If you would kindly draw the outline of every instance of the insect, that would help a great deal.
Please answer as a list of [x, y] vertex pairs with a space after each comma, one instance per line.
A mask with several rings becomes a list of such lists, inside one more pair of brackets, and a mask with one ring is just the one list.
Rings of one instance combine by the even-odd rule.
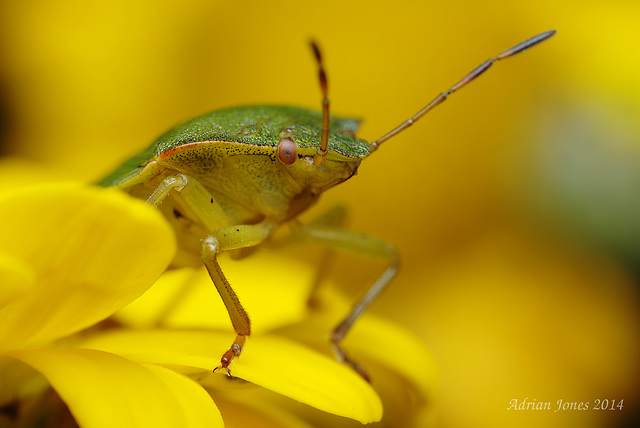
[[292, 223], [299, 237], [334, 248], [387, 259], [386, 269], [333, 330], [330, 337], [337, 359], [350, 365], [367, 380], [366, 371], [348, 355], [341, 345], [342, 340], [358, 318], [396, 275], [398, 258], [394, 247], [378, 239], [342, 229], [333, 220], [304, 225], [297, 222], [296, 217], [315, 203], [322, 192], [353, 177], [362, 161], [378, 149], [381, 144], [409, 127], [456, 91], [480, 76], [496, 62], [521, 52], [551, 37], [556, 32], [552, 30], [537, 35], [482, 63], [449, 89], [439, 95], [412, 117], [371, 143], [355, 136], [359, 121], [330, 116], [327, 79], [320, 51], [312, 42], [322, 95], [322, 112], [287, 106], [251, 106], [222, 109], [199, 117], [176, 127], [160, 137], [145, 150], [125, 162], [99, 184], [103, 186], [115, 186], [159, 209], [173, 226], [178, 239], [178, 250], [173, 263], [177, 266], [204, 264], [228, 311], [236, 337], [214, 370], [224, 369], [230, 376], [229, 364], [242, 352], [245, 340], [251, 333], [250, 319], [218, 263], [217, 256], [222, 252], [235, 250], [240, 256], [250, 254], [247, 250], [268, 241], [277, 228]]

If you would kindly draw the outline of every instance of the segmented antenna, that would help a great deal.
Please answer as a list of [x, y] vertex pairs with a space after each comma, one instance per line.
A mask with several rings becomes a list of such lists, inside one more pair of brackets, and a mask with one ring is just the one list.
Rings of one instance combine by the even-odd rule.
[[376, 151], [380, 144], [396, 135], [412, 125], [428, 112], [446, 100], [448, 96], [469, 83], [474, 80], [489, 69], [494, 62], [507, 58], [532, 47], [553, 36], [556, 32], [554, 29], [535, 36], [503, 52], [495, 57], [484, 62], [469, 73], [458, 82], [445, 92], [442, 93], [412, 117], [401, 124], [380, 138], [371, 143], [371, 152]]
[[311, 46], [313, 50], [316, 62], [318, 66], [318, 73], [322, 96], [322, 123], [321, 144], [314, 157], [313, 164], [316, 166], [320, 166], [323, 162], [328, 150], [329, 128], [330, 119], [329, 112], [328, 83], [321, 56], [320, 49], [314, 41], [311, 41]]

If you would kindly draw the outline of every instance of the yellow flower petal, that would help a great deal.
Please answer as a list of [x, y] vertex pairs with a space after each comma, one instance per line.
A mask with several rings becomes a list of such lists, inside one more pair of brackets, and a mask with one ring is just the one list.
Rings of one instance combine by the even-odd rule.
[[242, 388], [237, 390], [231, 390], [215, 396], [215, 402], [224, 416], [225, 428], [242, 428], [249, 427], [272, 428], [312, 428], [317, 427], [296, 416], [285, 407], [268, 399], [276, 396], [283, 400], [286, 399], [262, 388]]
[[13, 189], [32, 186], [38, 184], [62, 180], [61, 173], [68, 173], [68, 171], [62, 171], [52, 168], [53, 165], [36, 162], [26, 157], [14, 156], [8, 156], [6, 157], [0, 157], [0, 180], [4, 183], [11, 183], [11, 188]]
[[0, 350], [32, 345], [52, 340], [79, 330], [103, 319], [142, 294], [163, 271], [173, 255], [175, 246], [173, 232], [158, 212], [114, 189], [85, 188], [75, 184], [47, 184], [3, 192], [0, 196], [0, 224], [4, 225], [0, 239], [0, 252], [10, 254], [32, 270], [35, 276], [31, 291], [0, 309]]
[[[383, 397], [385, 408], [389, 410], [388, 414], [395, 410], [399, 414], [390, 419], [397, 421], [404, 417], [409, 419], [420, 420], [415, 426], [433, 426], [436, 408], [438, 376], [437, 364], [433, 357], [428, 351], [422, 340], [408, 330], [387, 320], [372, 315], [362, 316], [352, 334], [345, 341], [343, 346], [357, 358], [363, 356], [364, 362], [373, 361], [399, 376], [403, 382], [396, 381], [395, 388], [386, 388], [377, 382], [378, 378], [373, 377], [373, 385], [378, 389], [384, 389]], [[400, 394], [402, 402], [397, 402]], [[411, 411], [415, 411], [416, 415], [410, 415]], [[399, 382], [403, 388], [397, 387]], [[390, 390], [394, 392], [388, 394]], [[393, 405], [394, 409], [389, 409]]]
[[350, 368], [330, 358], [290, 341], [274, 336], [257, 338], [248, 348], [249, 351], [236, 364], [233, 369], [234, 375], [327, 412], [355, 419], [364, 424], [380, 420], [382, 416], [382, 405], [379, 398], [371, 386]]
[[35, 278], [35, 273], [29, 264], [25, 263], [22, 259], [14, 257], [10, 254], [0, 252], [0, 309], [4, 307], [29, 291], [33, 285]]
[[[12, 403], [15, 404], [16, 400], [25, 397], [32, 397], [37, 395], [49, 388], [49, 384], [45, 378], [38, 372], [28, 365], [15, 359], [0, 355], [0, 408], [11, 406]], [[4, 427], [2, 420], [0, 415], [0, 427]]]
[[[366, 312], [356, 323], [343, 342], [344, 349], [368, 371], [372, 379], [372, 384], [380, 393], [385, 409], [385, 418], [395, 421], [406, 421], [402, 426], [432, 426], [434, 421], [437, 395], [438, 375], [437, 364], [420, 338], [406, 329], [394, 323]], [[307, 321], [281, 329], [279, 333], [292, 337], [317, 349], [326, 349], [327, 353], [332, 353], [326, 336], [349, 311], [350, 306], [344, 297], [328, 283], [318, 291], [314, 300], [314, 312]]]
[[149, 368], [112, 354], [94, 350], [73, 350], [63, 351], [48, 349], [31, 349], [11, 352], [7, 354], [18, 359], [38, 370], [49, 380], [53, 387], [67, 404], [79, 425], [85, 428], [134, 427], [138, 428], [177, 427], [223, 427], [218, 411], [209, 396], [195, 382], [162, 368]]
[[[349, 368], [330, 358], [295, 343], [273, 335], [259, 335], [250, 338], [242, 355], [232, 363], [231, 370], [233, 375], [324, 411], [367, 423], [379, 420], [382, 415], [381, 403], [373, 388]], [[117, 353], [139, 361], [171, 365], [180, 365], [202, 369], [208, 372], [216, 365], [221, 355], [230, 345], [233, 335], [198, 331], [130, 331], [122, 330], [90, 338], [83, 346]]]
[[143, 365], [148, 369], [165, 382], [175, 395], [183, 409], [187, 422], [185, 426], [195, 428], [199, 427], [204, 428], [208, 428], [223, 427], [224, 425], [220, 412], [214, 403], [210, 395], [196, 382], [169, 369], [155, 365]]
[[[241, 300], [251, 319], [253, 333], [261, 333], [285, 325], [300, 321], [306, 316], [308, 295], [312, 286], [315, 270], [302, 263], [290, 263], [281, 256], [269, 251], [261, 251], [248, 258], [238, 261], [225, 257], [221, 258], [221, 266]], [[204, 268], [196, 271], [188, 268], [166, 272], [148, 292], [116, 314], [118, 319], [129, 325], [140, 327], [149, 327], [161, 322], [163, 326], [186, 328], [200, 327], [230, 330], [231, 326], [228, 314], [209, 276]], [[286, 269], [274, 269], [274, 266], [286, 266]]]

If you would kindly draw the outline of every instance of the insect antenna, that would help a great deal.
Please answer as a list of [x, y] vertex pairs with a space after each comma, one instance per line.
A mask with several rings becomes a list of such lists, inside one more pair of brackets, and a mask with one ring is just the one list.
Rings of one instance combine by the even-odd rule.
[[329, 128], [330, 119], [329, 112], [328, 84], [320, 50], [317, 44], [313, 41], [311, 41], [311, 45], [318, 68], [318, 73], [322, 96], [322, 123], [321, 144], [314, 157], [313, 164], [316, 166], [320, 166], [323, 162], [328, 150]]
[[445, 92], [441, 93], [433, 100], [412, 117], [401, 124], [383, 136], [371, 143], [371, 152], [375, 151], [383, 142], [393, 137], [412, 125], [423, 116], [438, 105], [442, 103], [453, 93], [474, 80], [490, 68], [494, 62], [507, 58], [532, 47], [553, 36], [556, 32], [554, 29], [535, 36], [512, 47], [501, 53], [495, 57], [487, 60], [478, 66]]

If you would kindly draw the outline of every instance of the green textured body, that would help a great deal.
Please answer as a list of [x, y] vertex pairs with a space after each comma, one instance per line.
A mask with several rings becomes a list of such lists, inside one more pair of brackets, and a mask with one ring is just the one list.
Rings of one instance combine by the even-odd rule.
[[[317, 149], [320, 141], [322, 114], [312, 110], [287, 106], [243, 106], [218, 110], [198, 117], [176, 127], [165, 133], [144, 150], [126, 161], [119, 167], [97, 184], [105, 187], [117, 185], [135, 175], [140, 166], [158, 157], [168, 150], [190, 143], [210, 141], [221, 141], [238, 143], [261, 147], [271, 147], [275, 149], [285, 130], [290, 129], [289, 133], [300, 147]], [[366, 141], [355, 137], [359, 124], [359, 120], [343, 118], [331, 118], [329, 139], [329, 149], [344, 156], [354, 158], [364, 158], [370, 153], [370, 145]]]
[[[354, 175], [360, 163], [370, 152], [370, 143], [355, 137], [359, 121], [352, 119], [331, 118], [327, 157], [319, 167], [312, 164], [320, 145], [322, 128], [322, 115], [318, 112], [300, 108], [283, 106], [249, 106], [223, 109], [199, 117], [174, 128], [157, 139], [145, 150], [126, 161], [112, 173], [97, 184], [104, 186], [116, 186], [141, 199], [147, 199], [163, 181], [178, 174], [183, 174], [203, 186], [223, 212], [213, 226], [203, 224], [193, 210], [177, 193], [172, 191], [159, 207], [175, 229], [181, 251], [178, 258], [183, 261], [177, 264], [198, 264], [201, 247], [200, 240], [218, 228], [258, 223], [276, 226], [293, 218], [313, 204], [322, 192]], [[285, 138], [295, 142], [296, 161], [286, 165], [278, 157], [278, 143]]]

